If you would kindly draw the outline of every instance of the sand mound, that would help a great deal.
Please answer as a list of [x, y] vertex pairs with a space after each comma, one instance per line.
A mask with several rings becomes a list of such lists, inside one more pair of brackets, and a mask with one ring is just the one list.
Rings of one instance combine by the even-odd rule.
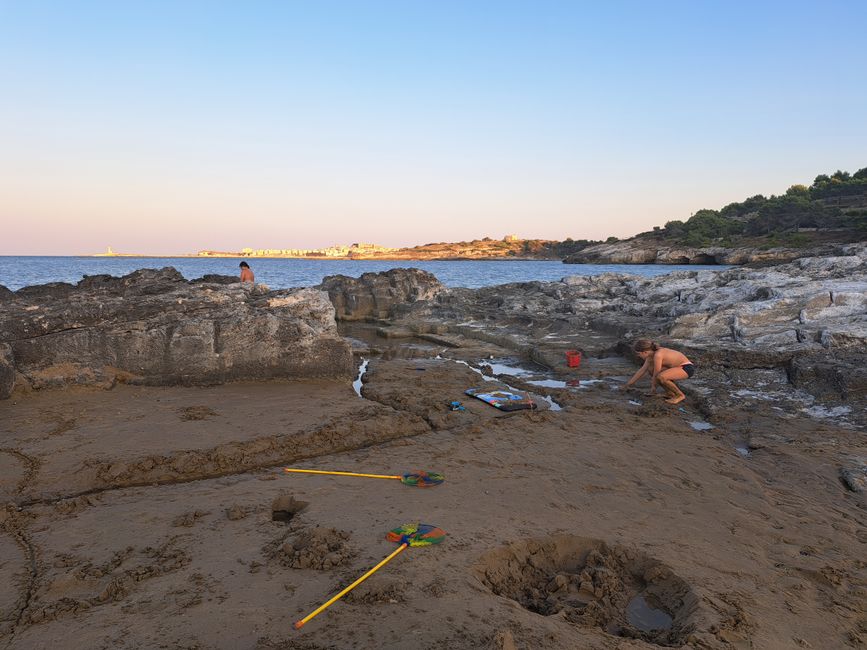
[[687, 584], [664, 565], [648, 557], [623, 547], [607, 544], [603, 541], [569, 536], [559, 536], [538, 540], [527, 540], [489, 553], [482, 557], [478, 567], [483, 582], [496, 594], [516, 601], [529, 610], [545, 616], [558, 616], [573, 624], [584, 627], [598, 627], [613, 635], [641, 639], [662, 646], [681, 646], [695, 627], [694, 620], [698, 607], [698, 599]]
[[328, 570], [346, 565], [357, 553], [347, 544], [350, 538], [349, 533], [331, 528], [316, 527], [303, 530], [292, 539], [288, 540], [278, 547], [276, 557], [281, 564], [290, 568], [303, 569]]

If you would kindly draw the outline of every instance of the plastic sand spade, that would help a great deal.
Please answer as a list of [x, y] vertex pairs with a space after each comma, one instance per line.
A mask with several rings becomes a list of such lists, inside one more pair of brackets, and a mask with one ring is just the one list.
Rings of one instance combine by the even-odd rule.
[[294, 623], [294, 628], [299, 629], [316, 616], [372, 575], [409, 546], [418, 547], [439, 544], [444, 540], [446, 533], [442, 529], [426, 524], [417, 523], [413, 524], [406, 524], [389, 532], [386, 537], [390, 541], [399, 543], [399, 547], [375, 566], [347, 587], [342, 590], [322, 605], [305, 617]]
[[327, 471], [287, 468], [283, 470], [288, 473], [298, 473], [328, 475], [349, 476], [357, 477], [400, 480], [403, 484], [418, 487], [430, 487], [438, 485], [444, 482], [444, 475], [440, 473], [418, 470], [400, 475], [386, 475], [370, 474], [336, 471]]

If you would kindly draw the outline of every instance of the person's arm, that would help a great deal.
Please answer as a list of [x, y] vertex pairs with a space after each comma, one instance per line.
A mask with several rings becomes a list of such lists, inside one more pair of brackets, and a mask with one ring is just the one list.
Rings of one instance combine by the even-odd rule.
[[650, 360], [648, 358], [642, 366], [626, 383], [624, 387], [626, 389], [630, 388], [647, 372], [649, 368], [649, 364]]

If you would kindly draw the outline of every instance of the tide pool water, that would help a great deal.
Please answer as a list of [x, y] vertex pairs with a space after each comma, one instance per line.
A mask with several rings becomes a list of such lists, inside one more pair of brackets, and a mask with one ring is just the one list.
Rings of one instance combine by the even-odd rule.
[[[564, 264], [558, 261], [415, 261], [325, 260], [245, 258], [255, 273], [256, 281], [275, 289], [318, 285], [326, 276], [339, 274], [358, 278], [362, 273], [386, 271], [395, 268], [417, 268], [432, 272], [445, 286], [475, 288], [517, 282], [540, 281], [557, 281], [569, 275], [597, 275], [608, 272], [625, 273], [646, 277], [653, 277], [679, 270], [725, 270], [727, 266], [628, 265]], [[175, 267], [186, 279], [194, 279], [207, 274], [238, 275], [240, 258], [183, 258], [0, 256], [0, 284], [14, 291], [25, 286], [55, 282], [77, 283], [86, 275], [106, 274], [120, 276], [142, 268]]]

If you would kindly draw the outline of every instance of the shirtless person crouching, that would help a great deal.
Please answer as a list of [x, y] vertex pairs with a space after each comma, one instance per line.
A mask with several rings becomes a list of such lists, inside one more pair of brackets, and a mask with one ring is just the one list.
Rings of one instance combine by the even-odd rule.
[[633, 349], [644, 362], [642, 366], [625, 384], [624, 389], [629, 389], [643, 376], [650, 371], [651, 379], [651, 395], [655, 394], [657, 384], [661, 385], [665, 391], [667, 396], [666, 403], [677, 404], [685, 400], [685, 395], [674, 382], [689, 378], [694, 374], [695, 367], [684, 354], [675, 350], [658, 346], [655, 342], [645, 339], [638, 339], [635, 344]]

